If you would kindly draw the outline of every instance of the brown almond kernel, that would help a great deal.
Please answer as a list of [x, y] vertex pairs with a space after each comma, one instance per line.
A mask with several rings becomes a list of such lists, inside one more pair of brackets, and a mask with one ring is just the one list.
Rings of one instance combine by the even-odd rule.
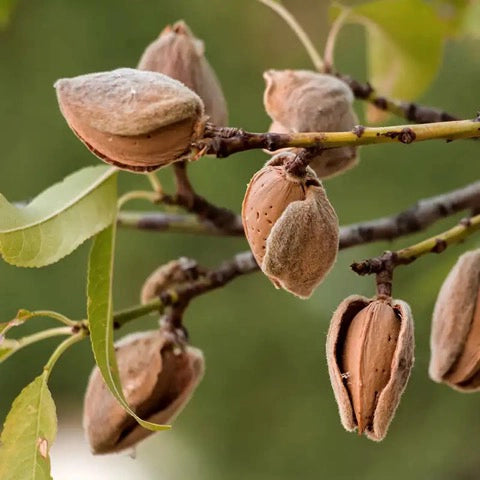
[[359, 312], [353, 319], [348, 329], [345, 340], [342, 357], [342, 366], [347, 379], [347, 387], [351, 396], [359, 434], [371, 426], [379, 395], [387, 384], [391, 374], [391, 366], [400, 329], [400, 322], [393, 309], [388, 303], [381, 301], [375, 301]]

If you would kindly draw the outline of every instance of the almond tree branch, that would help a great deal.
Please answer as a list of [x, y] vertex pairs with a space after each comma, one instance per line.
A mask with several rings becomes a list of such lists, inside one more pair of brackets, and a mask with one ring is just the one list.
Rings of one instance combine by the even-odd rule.
[[441, 253], [449, 246], [453, 244], [459, 243], [475, 232], [480, 229], [480, 214], [463, 220], [459, 224], [448, 230], [440, 234], [431, 237], [416, 244], [393, 252], [387, 251], [383, 255], [352, 264], [351, 267], [354, 272], [360, 275], [378, 274], [385, 270], [391, 270], [400, 265], [405, 265], [411, 263], [420, 257], [429, 253]]
[[[354, 246], [379, 240], [391, 239], [424, 229], [437, 220], [466, 209], [476, 209], [480, 204], [480, 181], [445, 194], [422, 200], [410, 208], [396, 215], [342, 227], [340, 231], [340, 249], [346, 249]], [[219, 268], [206, 271], [193, 281], [166, 292], [159, 298], [145, 305], [140, 305], [118, 312], [114, 316], [115, 329], [134, 319], [154, 311], [162, 313], [167, 306], [184, 305], [197, 296], [225, 285], [239, 276], [257, 271], [259, 268], [251, 252], [247, 251], [236, 255], [232, 260], [224, 262]], [[378, 259], [367, 260], [364, 266], [358, 267], [368, 273], [380, 273], [395, 257], [398, 264], [408, 263], [418, 256], [432, 251], [439, 252], [449, 244], [460, 241], [480, 226], [480, 216], [474, 216], [469, 222], [465, 222], [441, 235], [433, 237], [412, 247], [394, 253], [388, 252]], [[147, 228], [152, 229], [157, 221], [160, 229], [164, 230], [175, 231], [175, 217], [164, 214], [155, 214], [155, 218]], [[195, 232], [205, 229], [202, 233], [212, 233], [211, 228], [197, 221]], [[141, 229], [142, 214], [138, 212], [137, 224]], [[130, 212], [121, 212], [119, 221], [122, 226], [122, 216]]]
[[412, 102], [407, 102], [386, 97], [379, 95], [369, 83], [361, 83], [349, 76], [337, 72], [333, 74], [348, 84], [356, 98], [362, 100], [368, 101], [380, 109], [386, 111], [413, 122], [421, 124], [426, 123], [453, 121], [459, 120], [458, 117], [452, 115], [442, 110]]
[[438, 220], [450, 216], [467, 209], [473, 209], [480, 205], [480, 180], [464, 187], [436, 196], [421, 200], [416, 204], [406, 210], [394, 215], [341, 227], [340, 234], [340, 248], [347, 248], [380, 240], [392, 240], [399, 237], [423, 230]]
[[202, 294], [221, 287], [225, 285], [239, 276], [257, 271], [259, 268], [250, 251], [237, 254], [230, 260], [222, 263], [217, 269], [207, 270], [194, 280], [183, 284], [173, 289], [168, 290], [162, 293], [160, 297], [144, 305], [138, 305], [115, 313], [113, 319], [115, 328], [120, 328], [131, 320], [152, 312], [157, 311], [163, 313], [166, 307], [178, 305], [186, 305], [194, 298]]
[[479, 118], [471, 120], [466, 120], [394, 126], [372, 127], [356, 126], [352, 131], [342, 132], [317, 132], [281, 134], [277, 133], [251, 133], [240, 129], [228, 127], [218, 127], [208, 124], [205, 131], [204, 138], [191, 146], [202, 154], [212, 154], [222, 158], [238, 152], [254, 149], [265, 149], [272, 151], [288, 147], [327, 149], [344, 146], [355, 146], [386, 143], [395, 143], [410, 144], [415, 142], [438, 139], [450, 141], [457, 139], [474, 138], [480, 137], [480, 125]]
[[[438, 220], [450, 216], [467, 209], [472, 209], [480, 206], [480, 180], [461, 188], [436, 196], [421, 200], [416, 204], [397, 214], [372, 220], [344, 226], [340, 230], [340, 248], [342, 249], [382, 240], [392, 240], [399, 237], [423, 230]], [[118, 226], [123, 227], [144, 230], [177, 233], [186, 233], [225, 236], [244, 236], [240, 215], [236, 215], [235, 228], [221, 229], [216, 227], [209, 221], [201, 220], [194, 215], [184, 215], [154, 212], [121, 211], [118, 217]]]
[[183, 208], [187, 211], [196, 215], [199, 223], [203, 223], [228, 234], [236, 234], [243, 231], [241, 220], [235, 213], [228, 209], [214, 205], [206, 199], [195, 192], [188, 178], [186, 162], [178, 162], [173, 165], [176, 181], [176, 195], [171, 195], [163, 194], [160, 200], [162, 204], [179, 206]]
[[117, 221], [119, 227], [143, 230], [156, 231], [185, 234], [196, 234], [220, 236], [243, 236], [243, 225], [242, 227], [240, 216], [235, 216], [235, 221], [231, 226], [225, 225], [224, 228], [218, 228], [211, 222], [207, 220], [203, 220], [194, 215], [175, 214], [162, 212], [122, 211], [118, 215]]

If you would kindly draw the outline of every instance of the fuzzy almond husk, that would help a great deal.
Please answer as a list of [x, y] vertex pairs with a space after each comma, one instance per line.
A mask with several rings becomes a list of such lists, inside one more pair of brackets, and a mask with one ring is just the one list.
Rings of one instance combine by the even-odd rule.
[[60, 109], [70, 127], [92, 152], [103, 160], [126, 170], [139, 171], [150, 171], [181, 159], [188, 153], [191, 143], [202, 134], [205, 120], [203, 103], [200, 97], [181, 83], [162, 74], [131, 69], [123, 68], [111, 71], [96, 73], [58, 80], [55, 84]]
[[[154, 331], [129, 335], [116, 344], [116, 353], [121, 381], [125, 397], [131, 408], [142, 418], [155, 423], [166, 424], [172, 421], [185, 406], [203, 376], [204, 368], [204, 359], [201, 351], [189, 346], [182, 350], [174, 346], [162, 331]], [[93, 454], [103, 454], [117, 452], [134, 446], [153, 432], [141, 427], [123, 408], [112, 395], [105, 384], [98, 367], [95, 367], [90, 377], [84, 403], [83, 426]]]
[[480, 249], [473, 251], [467, 252], [461, 256], [446, 278], [439, 292], [433, 314], [430, 347], [431, 345], [431, 355], [429, 369], [429, 375], [435, 382], [443, 382], [460, 391], [471, 392], [480, 390], [480, 303], [479, 299], [480, 285]]
[[[352, 362], [349, 368], [356, 368], [356, 372], [345, 371], [344, 358], [351, 353], [344, 350], [347, 346], [352, 352], [354, 357], [357, 352], [346, 341], [349, 329], [356, 317], [371, 305], [372, 300], [354, 294], [341, 302], [333, 316], [327, 338], [327, 360], [330, 378], [344, 428], [349, 431], [357, 429], [372, 440], [381, 441], [386, 434], [408, 380], [413, 363], [414, 342], [413, 333], [413, 320], [409, 306], [401, 300], [392, 300], [393, 310], [400, 323], [396, 345], [392, 355], [390, 351], [388, 336], [383, 338], [392, 327], [392, 317], [391, 312], [384, 316], [391, 327], [376, 327], [370, 324], [371, 329], [364, 332], [362, 343], [359, 348], [363, 353], [362, 361], [372, 364], [370, 369]], [[385, 357], [391, 357], [389, 376], [382, 371], [389, 362]], [[371, 405], [371, 398], [365, 402], [365, 394], [372, 396], [377, 402]], [[363, 411], [356, 410], [359, 401], [363, 402]], [[371, 343], [377, 341], [384, 344], [379, 346]], [[365, 393], [364, 386], [367, 390], [371, 387], [372, 391]], [[387, 353], [382, 356], [382, 350]], [[356, 421], [361, 416], [361, 422]]]
[[[359, 122], [352, 106], [353, 100], [353, 94], [348, 86], [341, 80], [331, 75], [302, 70], [269, 70], [264, 73], [266, 84], [264, 95], [265, 109], [273, 121], [269, 131], [278, 133], [349, 131]], [[357, 147], [340, 147], [326, 150], [312, 160], [310, 165], [321, 179], [329, 178], [351, 168], [358, 163]]]
[[338, 219], [317, 176], [310, 168], [303, 178], [291, 176], [282, 164], [294, 155], [288, 151], [277, 155], [262, 169], [254, 175], [247, 189], [242, 208], [242, 218], [247, 239], [254, 255], [263, 272], [267, 275], [277, 288], [282, 288], [302, 298], [308, 298], [333, 266], [337, 256], [339, 235]]
[[138, 64], [139, 69], [162, 73], [182, 82], [201, 97], [205, 106], [205, 112], [216, 126], [228, 126], [228, 117], [226, 101], [223, 94], [221, 86], [215, 73], [204, 55], [204, 43], [194, 36], [187, 24], [182, 19], [171, 26], [169, 25], [162, 31], [159, 37], [146, 48]]
[[174, 288], [179, 285], [188, 281], [194, 280], [199, 273], [204, 273], [205, 270], [199, 267], [194, 260], [184, 257], [175, 260], [173, 260], [159, 267], [150, 274], [145, 281], [142, 288], [140, 298], [142, 304], [148, 303], [158, 297], [161, 293], [170, 288]]

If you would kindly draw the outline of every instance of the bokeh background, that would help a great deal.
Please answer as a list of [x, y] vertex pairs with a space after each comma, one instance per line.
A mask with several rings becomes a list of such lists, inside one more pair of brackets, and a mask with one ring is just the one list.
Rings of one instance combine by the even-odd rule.
[[[63, 357], [52, 375], [51, 388], [58, 405], [60, 434], [52, 454], [54, 479], [138, 479], [279, 480], [296, 478], [363, 479], [479, 479], [480, 394], [462, 395], [428, 380], [430, 319], [435, 297], [445, 275], [463, 250], [480, 247], [478, 235], [438, 256], [431, 255], [397, 271], [393, 293], [411, 304], [416, 323], [416, 363], [406, 392], [386, 440], [378, 444], [345, 432], [341, 426], [326, 369], [324, 346], [329, 319], [337, 304], [350, 293], [373, 295], [373, 279], [356, 277], [347, 267], [353, 260], [375, 255], [387, 248], [398, 248], [421, 238], [419, 234], [390, 243], [380, 243], [341, 252], [336, 268], [309, 301], [301, 301], [284, 292], [276, 291], [262, 274], [248, 276], [194, 301], [185, 318], [193, 343], [204, 350], [208, 371], [196, 395], [170, 431], [155, 435], [137, 447], [136, 460], [126, 455], [97, 458], [90, 456], [80, 428], [82, 397], [93, 362], [88, 341], [76, 346]], [[68, 129], [59, 112], [52, 86], [56, 78], [135, 65], [143, 49], [167, 23], [183, 18], [206, 44], [207, 55], [221, 80], [230, 108], [230, 124], [261, 132], [270, 124], [262, 106], [263, 71], [269, 68], [312, 68], [297, 39], [276, 15], [253, 0], [81, 0], [20, 0], [8, 28], [0, 32], [0, 191], [11, 201], [30, 198], [76, 169], [97, 162]], [[325, 183], [342, 224], [378, 217], [406, 208], [418, 200], [478, 179], [478, 142], [431, 142], [409, 146], [394, 145], [363, 148], [361, 165], [350, 173]], [[115, 284], [116, 309], [135, 304], [144, 278], [158, 265], [184, 254], [212, 267], [247, 246], [245, 240], [126, 231], [119, 231]], [[13, 318], [18, 308], [58, 310], [73, 318], [84, 318], [86, 264], [88, 243], [60, 263], [44, 269], [18, 269], [0, 262], [0, 320]], [[480, 55], [478, 42], [463, 40], [448, 43], [439, 75], [421, 101], [470, 118], [479, 108]], [[190, 168], [196, 189], [214, 202], [239, 211], [247, 181], [267, 158], [262, 152], [251, 152], [220, 160], [205, 158]], [[40, 371], [56, 341], [45, 341], [17, 354], [0, 366], [0, 421], [4, 418], [13, 399]], [[364, 34], [360, 27], [349, 26], [342, 32], [337, 49], [337, 63], [340, 70], [366, 80]], [[320, 46], [327, 32], [326, 2], [315, 0], [286, 1]], [[143, 177], [122, 173], [120, 181], [122, 190], [147, 186]], [[154, 328], [157, 320], [153, 316], [132, 322], [127, 331]], [[34, 320], [22, 333], [45, 327], [49, 321]], [[429, 233], [449, 227], [455, 218], [437, 224]], [[169, 170], [160, 174], [167, 187], [172, 184]], [[146, 208], [140, 202], [132, 208]]]

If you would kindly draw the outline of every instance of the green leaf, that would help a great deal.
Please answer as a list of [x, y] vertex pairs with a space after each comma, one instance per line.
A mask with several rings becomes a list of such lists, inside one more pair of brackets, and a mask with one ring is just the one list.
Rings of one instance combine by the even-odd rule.
[[17, 0], [0, 0], [0, 29], [5, 27], [8, 23], [10, 19], [11, 13], [14, 7], [17, 2]]
[[5, 480], [51, 480], [49, 450], [56, 436], [57, 424], [55, 405], [47, 385], [48, 373], [44, 372], [26, 387], [22, 391], [15, 400], [5, 422], [3, 431], [0, 438], [1, 443], [0, 450], [0, 479]]
[[[435, 9], [424, 0], [377, 0], [356, 6], [350, 9], [349, 22], [362, 24], [367, 31], [369, 80], [380, 93], [396, 98], [410, 100], [420, 95], [430, 84], [439, 70], [443, 55], [444, 39], [447, 33], [446, 24], [440, 20]], [[338, 15], [341, 7], [336, 6], [331, 12], [334, 17]]]
[[150, 430], [161, 430], [171, 428], [166, 425], [160, 425], [142, 420], [130, 408], [124, 396], [121, 385], [113, 342], [113, 312], [112, 291], [114, 251], [116, 227], [114, 222], [111, 226], [98, 234], [94, 240], [89, 260], [87, 291], [87, 309], [92, 349], [97, 364], [106, 384], [117, 400], [129, 414], [133, 416], [140, 425]]
[[116, 188], [116, 168], [101, 165], [82, 169], [65, 178], [63, 181], [48, 188], [25, 207], [18, 207], [11, 204], [0, 194], [0, 254], [8, 263], [23, 267], [41, 267], [55, 262], [74, 251], [78, 246], [110, 224], [115, 215], [117, 195]]

